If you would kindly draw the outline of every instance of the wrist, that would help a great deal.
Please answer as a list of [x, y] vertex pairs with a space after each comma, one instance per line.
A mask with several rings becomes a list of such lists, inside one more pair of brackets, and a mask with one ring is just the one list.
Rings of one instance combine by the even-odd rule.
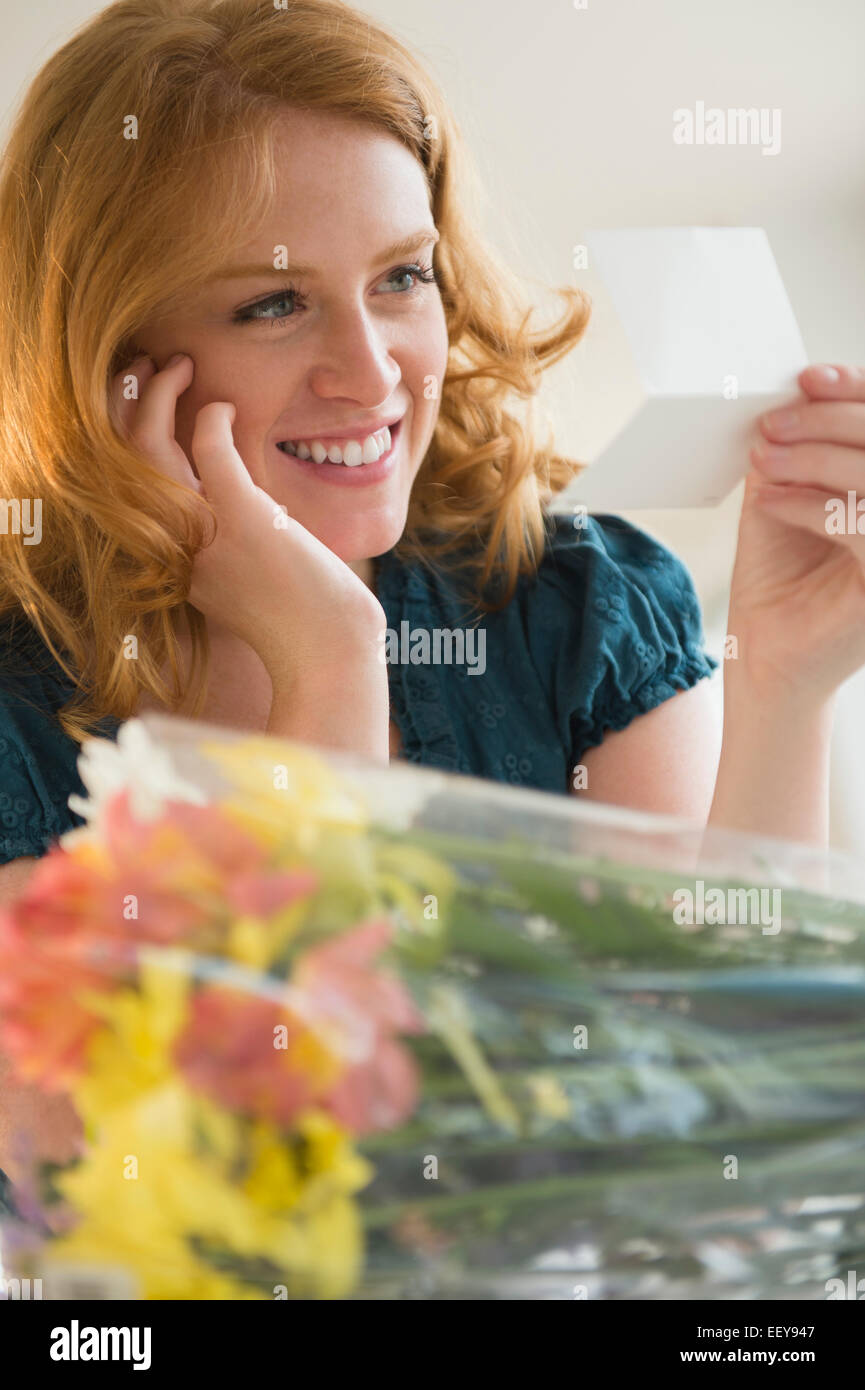
[[370, 653], [365, 653], [362, 659], [349, 662], [343, 659], [337, 668], [315, 663], [304, 671], [278, 672], [273, 680], [273, 695], [266, 732], [327, 748], [343, 750], [387, 764], [389, 760], [389, 687], [386, 667]]
[[783, 650], [784, 643], [772, 643], [763, 631], [755, 630], [746, 619], [731, 609], [728, 619], [728, 631], [736, 640], [736, 655], [728, 657], [724, 663], [724, 693], [735, 699], [740, 698], [740, 692], [750, 700], [759, 701], [768, 710], [800, 711], [805, 717], [834, 704], [841, 681], [833, 677], [826, 661]]
[[837, 651], [814, 651], [814, 644], [794, 641], [789, 632], [777, 631], [754, 619], [754, 614], [743, 613], [738, 605], [732, 605], [727, 619], [727, 631], [734, 642], [734, 655], [725, 659], [725, 696], [728, 687], [734, 693], [747, 689], [750, 698], [759, 699], [771, 709], [798, 710], [806, 714], [832, 704], [845, 677], [837, 674]]
[[318, 686], [324, 693], [343, 683], [346, 671], [372, 671], [382, 664], [383, 639], [387, 622], [384, 610], [373, 595], [369, 594], [369, 601], [358, 605], [350, 614], [340, 613], [339, 622], [309, 632], [285, 634], [284, 622], [277, 631], [256, 644], [256, 650], [274, 685], [287, 692], [292, 688], [301, 689]]
[[817, 727], [823, 720], [831, 722], [837, 699], [837, 687], [828, 690], [806, 678], [789, 679], [743, 659], [729, 659], [725, 664], [723, 683], [723, 699], [725, 723], [732, 717], [771, 729], [789, 725]]

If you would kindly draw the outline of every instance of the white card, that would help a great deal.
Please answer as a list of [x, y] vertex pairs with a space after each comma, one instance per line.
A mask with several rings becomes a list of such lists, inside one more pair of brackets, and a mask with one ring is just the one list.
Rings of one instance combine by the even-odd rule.
[[764, 229], [758, 228], [671, 227], [595, 230], [584, 235], [590, 266], [602, 280], [607, 302], [593, 303], [593, 318], [601, 316], [597, 341], [608, 349], [593, 354], [590, 322], [581, 356], [581, 386], [589, 400], [608, 396], [611, 370], [630, 382], [629, 403], [612, 439], [588, 461], [591, 465], [550, 504], [553, 512], [569, 512], [582, 503], [590, 510], [702, 507], [720, 503], [750, 470], [749, 447], [759, 436], [758, 415], [793, 399], [800, 391], [796, 378], [809, 359]]

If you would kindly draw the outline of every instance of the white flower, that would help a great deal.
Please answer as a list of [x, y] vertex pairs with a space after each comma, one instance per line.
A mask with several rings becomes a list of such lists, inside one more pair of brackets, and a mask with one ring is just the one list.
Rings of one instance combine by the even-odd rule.
[[140, 822], [153, 821], [163, 814], [165, 800], [178, 800], [200, 805], [207, 805], [208, 798], [204, 791], [182, 778], [175, 769], [169, 753], [155, 740], [141, 719], [130, 719], [120, 726], [116, 740], [92, 737], [85, 740], [77, 763], [79, 774], [87, 792], [86, 798], [73, 793], [68, 796], [68, 808], [84, 818], [87, 824], [67, 832], [59, 841], [65, 846], [100, 835], [106, 803], [119, 791], [128, 790], [131, 814]]

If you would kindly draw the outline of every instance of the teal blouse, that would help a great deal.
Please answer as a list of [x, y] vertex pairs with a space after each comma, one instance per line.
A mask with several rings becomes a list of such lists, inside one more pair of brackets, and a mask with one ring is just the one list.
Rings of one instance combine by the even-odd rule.
[[[704, 652], [701, 613], [692, 581], [682, 561], [645, 532], [616, 516], [590, 516], [578, 530], [569, 517], [548, 518], [547, 546], [536, 574], [520, 578], [514, 597], [498, 612], [480, 614], [455, 570], [400, 559], [391, 551], [378, 562], [377, 591], [387, 618], [389, 636], [382, 653], [387, 660], [393, 717], [402, 735], [402, 757], [414, 763], [564, 794], [586, 750], [600, 744], [607, 730], [616, 730], [714, 671], [719, 661]], [[0, 864], [23, 855], [42, 856], [56, 836], [83, 822], [66, 804], [70, 792], [84, 793], [77, 770], [78, 744], [63, 734], [54, 716], [73, 690], [32, 627], [21, 618], [6, 621], [0, 636]], [[97, 732], [115, 739], [119, 723], [106, 717]]]

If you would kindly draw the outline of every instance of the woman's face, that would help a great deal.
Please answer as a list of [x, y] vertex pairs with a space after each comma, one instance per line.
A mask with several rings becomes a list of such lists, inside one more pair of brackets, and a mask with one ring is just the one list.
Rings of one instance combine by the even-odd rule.
[[[411, 487], [434, 431], [448, 347], [444, 310], [436, 284], [424, 284], [410, 267], [431, 268], [435, 233], [423, 171], [409, 151], [391, 135], [338, 115], [287, 110], [279, 132], [277, 198], [255, 237], [226, 257], [230, 275], [216, 280], [178, 316], [155, 319], [136, 334], [137, 346], [162, 367], [174, 352], [189, 353], [195, 366], [193, 382], [177, 403], [176, 438], [192, 462], [191, 441], [197, 411], [206, 403], [225, 400], [235, 404], [234, 442], [254, 482], [347, 563], [378, 555], [394, 545], [404, 529]], [[374, 461], [368, 444], [359, 467], [291, 456], [278, 445], [344, 447], [398, 420], [390, 452]], [[290, 269], [272, 269], [279, 247]]]

